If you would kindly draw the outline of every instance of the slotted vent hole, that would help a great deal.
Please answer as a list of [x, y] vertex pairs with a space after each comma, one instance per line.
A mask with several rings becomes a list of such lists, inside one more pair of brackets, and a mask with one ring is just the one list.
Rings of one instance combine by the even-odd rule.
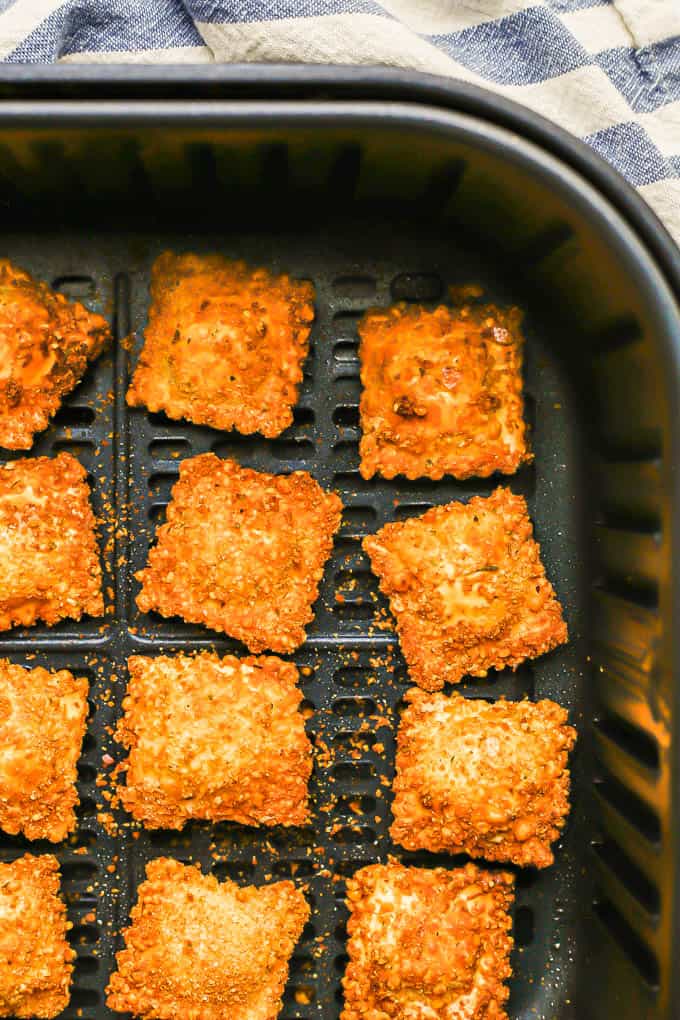
[[336, 342], [333, 349], [334, 360], [344, 365], [358, 366], [359, 362], [358, 345], [358, 340], [351, 340], [343, 339]]
[[534, 934], [534, 914], [532, 909], [525, 905], [518, 907], [515, 912], [513, 933], [515, 941], [518, 946], [524, 947], [530, 945], [533, 940]]
[[375, 278], [367, 275], [344, 275], [336, 278], [332, 284], [332, 288], [336, 296], [351, 299], [363, 299], [371, 297], [375, 294], [376, 288], [376, 282]]
[[343, 825], [331, 832], [332, 840], [340, 845], [359, 845], [372, 843], [376, 841], [376, 833], [374, 827], [363, 825]]
[[158, 460], [166, 460], [178, 458], [187, 455], [191, 452], [191, 445], [188, 440], [181, 438], [173, 438], [169, 439], [160, 439], [152, 441], [149, 445], [149, 453], [152, 458]]
[[276, 440], [272, 445], [272, 455], [278, 460], [289, 460], [308, 459], [314, 456], [315, 452], [315, 445], [310, 439], [304, 438], [298, 438], [290, 440]]
[[656, 989], [659, 984], [659, 965], [655, 955], [631, 927], [615, 906], [605, 895], [597, 898], [594, 904], [595, 913], [620, 949], [637, 970], [645, 983], [652, 988]]
[[444, 284], [440, 275], [435, 272], [411, 272], [400, 274], [393, 279], [390, 286], [391, 298], [396, 302], [400, 301], [411, 302], [435, 302], [441, 299], [444, 292]]
[[255, 868], [251, 862], [243, 861], [217, 861], [212, 868], [213, 873], [219, 880], [230, 879], [233, 881], [251, 881], [255, 873]]
[[366, 717], [376, 713], [376, 703], [370, 698], [351, 697], [353, 698], [339, 698], [334, 700], [332, 708], [335, 715], [341, 717]]
[[657, 772], [660, 765], [659, 746], [652, 736], [610, 711], [600, 711], [594, 722], [594, 727], [628, 754], [649, 769]]
[[358, 405], [338, 405], [333, 412], [333, 421], [335, 425], [344, 428], [354, 428], [358, 427], [360, 422]]
[[67, 452], [79, 460], [84, 460], [92, 455], [94, 448], [94, 442], [86, 440], [57, 440], [52, 445], [52, 449], [55, 454], [62, 452]]
[[593, 844], [593, 850], [603, 865], [607, 867], [629, 891], [649, 914], [657, 916], [660, 906], [660, 894], [658, 888], [639, 868], [616, 842], [610, 838], [606, 838], [600, 843]]
[[348, 783], [348, 784], [366, 782], [375, 777], [375, 768], [370, 762], [356, 762], [354, 763], [340, 763], [333, 766], [332, 771], [333, 775], [337, 781]]
[[656, 813], [633, 792], [605, 770], [600, 763], [600, 777], [594, 782], [597, 793], [645, 837], [650, 843], [659, 843], [661, 832], [660, 822]]
[[54, 417], [54, 423], [61, 428], [86, 428], [91, 426], [95, 419], [95, 413], [93, 409], [85, 406], [69, 405], [64, 405], [59, 409]]
[[54, 279], [52, 283], [52, 289], [62, 294], [69, 300], [73, 301], [88, 302], [95, 296], [96, 290], [95, 280], [91, 276], [73, 274], [60, 276]]
[[358, 816], [375, 813], [377, 807], [377, 803], [375, 797], [368, 795], [341, 794], [336, 800], [335, 809], [337, 812]]

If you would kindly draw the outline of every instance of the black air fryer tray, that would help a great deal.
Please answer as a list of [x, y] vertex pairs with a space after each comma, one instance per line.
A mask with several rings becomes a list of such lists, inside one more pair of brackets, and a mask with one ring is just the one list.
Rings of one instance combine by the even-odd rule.
[[[0, 110], [0, 198], [5, 208], [2, 253], [67, 294], [112, 317], [117, 346], [98, 361], [32, 451], [36, 456], [68, 449], [89, 469], [101, 529], [109, 612], [107, 619], [0, 636], [0, 653], [21, 663], [69, 668], [90, 678], [92, 712], [80, 767], [79, 827], [73, 840], [58, 848], [78, 959], [69, 1018], [110, 1018], [103, 992], [146, 861], [166, 854], [246, 884], [291, 877], [307, 890], [313, 913], [293, 960], [282, 1018], [338, 1018], [345, 959], [344, 879], [359, 867], [393, 853], [408, 863], [456, 865], [459, 860], [397, 850], [388, 836], [395, 729], [408, 680], [386, 607], [359, 543], [367, 532], [449, 500], [489, 494], [499, 482], [526, 496], [549, 576], [558, 591], [570, 629], [570, 644], [518, 669], [460, 685], [466, 697], [553, 698], [568, 708], [581, 736], [573, 760], [573, 810], [552, 869], [517, 871], [511, 1017], [640, 1020], [673, 1016], [673, 953], [676, 948], [675, 801], [669, 782], [677, 749], [670, 563], [677, 520], [672, 464], [678, 429], [674, 399], [679, 341], [677, 311], [663, 276], [626, 220], [584, 177], [546, 151], [480, 118], [413, 103], [217, 101], [213, 100], [134, 102], [8, 102]], [[312, 826], [293, 830], [192, 823], [180, 833], [139, 831], [120, 812], [118, 837], [106, 831], [109, 760], [122, 757], [111, 736], [126, 687], [126, 656], [207, 648], [244, 654], [243, 645], [194, 626], [137, 613], [135, 571], [142, 567], [182, 459], [210, 450], [262, 471], [306, 470], [341, 495], [346, 510], [305, 645], [296, 654], [315, 753]], [[509, 479], [366, 482], [359, 475], [357, 320], [368, 306], [396, 301], [445, 302], [448, 284], [481, 283], [490, 301], [524, 307], [527, 342], [525, 392], [536, 462]], [[141, 345], [152, 262], [164, 248], [235, 255], [315, 282], [317, 315], [294, 424], [277, 440], [222, 433], [125, 407], [124, 393]], [[52, 847], [2, 836], [1, 859]]]

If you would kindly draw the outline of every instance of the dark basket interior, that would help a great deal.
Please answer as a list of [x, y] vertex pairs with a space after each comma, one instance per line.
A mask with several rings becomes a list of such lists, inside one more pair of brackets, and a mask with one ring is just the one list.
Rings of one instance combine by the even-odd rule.
[[[519, 871], [510, 1015], [519, 1018], [653, 1018], [670, 1015], [674, 880], [670, 770], [674, 744], [670, 567], [672, 510], [670, 381], [675, 370], [663, 282], [593, 191], [518, 140], [463, 117], [429, 124], [426, 117], [318, 110], [317, 115], [271, 114], [271, 106], [217, 115], [194, 105], [191, 122], [182, 115], [76, 123], [76, 118], [0, 126], [0, 182], [4, 254], [54, 286], [112, 316], [118, 341], [135, 332], [134, 351], [120, 344], [96, 364], [34, 448], [35, 455], [70, 449], [90, 470], [108, 574], [110, 614], [107, 619], [3, 635], [0, 652], [22, 662], [67, 667], [92, 679], [92, 713], [81, 763], [79, 829], [73, 840], [58, 849], [79, 961], [68, 1018], [105, 1018], [103, 990], [146, 860], [165, 853], [245, 883], [292, 876], [307, 887], [314, 913], [294, 957], [282, 1018], [338, 1017], [344, 961], [344, 879], [358, 867], [391, 854], [424, 865], [451, 860], [397, 851], [387, 833], [396, 722], [408, 679], [393, 632], [374, 626], [387, 608], [359, 545], [362, 536], [392, 519], [418, 514], [431, 505], [491, 492], [499, 481], [526, 495], [548, 572], [565, 607], [572, 638], [567, 646], [516, 671], [461, 685], [466, 697], [554, 698], [569, 708], [581, 736], [573, 761], [573, 811], [553, 869]], [[137, 613], [133, 572], [142, 566], [182, 458], [209, 450], [274, 473], [304, 468], [341, 494], [346, 510], [306, 645], [293, 657], [299, 666], [316, 754], [313, 826], [304, 830], [251, 830], [233, 825], [189, 825], [182, 833], [134, 833], [127, 824], [114, 840], [96, 818], [107, 805], [97, 779], [105, 752], [121, 757], [110, 736], [125, 688], [125, 659], [130, 653], [202, 648], [243, 651], [237, 643], [191, 626]], [[445, 300], [448, 283], [482, 283], [490, 301], [519, 303], [526, 311], [526, 398], [536, 460], [509, 480], [363, 482], [358, 474], [358, 317], [372, 303]], [[315, 281], [318, 314], [294, 426], [274, 441], [213, 431], [124, 407], [124, 391], [142, 339], [151, 262], [164, 249], [223, 252]], [[0, 859], [10, 859], [30, 847], [23, 839], [0, 838]]]

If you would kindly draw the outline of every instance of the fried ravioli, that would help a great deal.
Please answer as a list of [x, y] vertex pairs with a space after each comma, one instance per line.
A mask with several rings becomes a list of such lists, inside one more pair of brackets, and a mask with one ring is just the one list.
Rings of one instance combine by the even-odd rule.
[[91, 507], [86, 471], [78, 461], [68, 453], [61, 453], [55, 458], [40, 457], [13, 461], [0, 466], [0, 632], [17, 625], [30, 626], [41, 620], [51, 626], [63, 618], [79, 620], [86, 614], [96, 617], [103, 615], [102, 578], [96, 534], [96, 523]]
[[362, 392], [360, 410], [362, 435], [360, 441], [361, 473], [366, 480], [374, 476], [441, 479], [446, 474], [463, 480], [472, 476], [486, 477], [494, 472], [511, 474], [531, 458], [523, 416], [521, 315], [516, 307], [504, 312], [493, 306], [464, 306], [454, 309], [441, 306], [430, 312], [421, 306], [400, 304], [387, 309], [370, 309], [359, 324]]
[[513, 944], [509, 911], [513, 901], [513, 876], [507, 872], [482, 870], [471, 863], [456, 869], [409, 867], [393, 862], [366, 866], [347, 882], [347, 898], [351, 914], [348, 924], [348, 962], [344, 979], [345, 1004], [340, 1020], [416, 1020], [508, 1020], [504, 1005], [509, 993], [506, 982], [511, 975], [509, 956]]
[[500, 487], [492, 495], [432, 508], [420, 517], [385, 525], [377, 534], [366, 537], [362, 543], [396, 620], [402, 650], [413, 681], [426, 690], [440, 690], [446, 682], [457, 683], [466, 675], [485, 676], [490, 668], [516, 667], [525, 660], [539, 656], [568, 640], [560, 605], [544, 569], [524, 498]]
[[310, 913], [304, 895], [289, 880], [258, 887], [240, 887], [228, 880], [220, 884], [214, 876], [204, 876], [199, 869], [163, 857], [147, 864], [147, 877], [139, 889], [138, 900], [131, 912], [131, 924], [125, 932], [125, 948], [117, 954], [118, 970], [111, 977], [107, 992], [108, 1008], [147, 1020], [275, 1020], [282, 1006], [282, 995], [287, 978], [290, 958]]
[[258, 432], [269, 438], [277, 436], [293, 422], [292, 408], [297, 401], [314, 313], [314, 287], [309, 281], [295, 280], [216, 255], [177, 255], [166, 251], [156, 261], [152, 269], [150, 310], [145, 342], [127, 397], [130, 406], [145, 406], [152, 411], [164, 411], [169, 417], [247, 434]]
[[76, 828], [76, 818], [74, 808], [78, 801], [76, 786], [77, 764], [85, 731], [88, 712], [87, 698], [89, 685], [87, 679], [74, 677], [68, 670], [49, 671], [41, 667], [30, 669], [0, 659], [0, 828], [11, 835], [22, 834], [29, 839], [45, 839], [58, 843]]
[[394, 788], [392, 839], [407, 849], [466, 854], [488, 860], [542, 868], [554, 863], [551, 845], [559, 836], [569, 812], [569, 784], [568, 756], [576, 741], [576, 731], [567, 724], [567, 711], [551, 700], [510, 702], [502, 699], [495, 703], [410, 689], [399, 729]]
[[191, 818], [234, 821], [246, 825], [301, 825], [309, 819], [307, 785], [312, 769], [312, 751], [299, 708], [302, 699], [296, 666], [275, 657], [238, 658], [206, 652], [196, 655], [160, 656], [153, 658], [134, 656], [128, 660], [130, 680], [115, 738], [130, 751], [126, 766], [126, 785], [118, 788], [125, 808], [148, 828], [180, 828]]
[[158, 528], [156, 545], [150, 550], [147, 567], [135, 576], [143, 585], [136, 604], [143, 613], [154, 610], [166, 617], [178, 616], [225, 633], [244, 642], [251, 651], [291, 652], [305, 640], [305, 626], [313, 617], [312, 606], [318, 595], [318, 585], [332, 548], [333, 536], [340, 524], [342, 505], [338, 495], [326, 492], [308, 473], [299, 470], [289, 475], [272, 475], [240, 467], [234, 460], [222, 460], [210, 453], [183, 461], [167, 512], [167, 522]]
[[52, 854], [37, 856], [26, 855], [10, 863], [0, 863], [0, 1016], [18, 1018], [51, 1018], [57, 1016], [68, 1005], [75, 953], [66, 941], [66, 932], [71, 926], [67, 920], [66, 909], [59, 893], [59, 863]]
[[87, 310], [82, 304], [68, 300], [5, 259], [0, 259], [0, 446], [9, 449], [28, 450], [33, 445], [35, 434], [44, 430], [61, 405], [62, 398], [76, 387], [90, 362], [99, 355], [111, 338], [110, 327], [103, 317]]

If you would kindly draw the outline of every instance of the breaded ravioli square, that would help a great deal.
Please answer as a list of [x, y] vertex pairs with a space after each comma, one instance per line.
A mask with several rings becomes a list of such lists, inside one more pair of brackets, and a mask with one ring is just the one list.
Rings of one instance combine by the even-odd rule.
[[342, 504], [337, 494], [327, 492], [307, 473], [299, 470], [288, 475], [273, 475], [243, 468], [232, 460], [222, 460], [210, 453], [182, 461], [179, 480], [174, 486], [165, 524], [158, 528], [156, 545], [150, 550], [147, 567], [135, 575], [143, 585], [136, 602], [141, 612], [155, 611], [166, 617], [178, 616], [225, 633], [244, 642], [251, 651], [291, 652], [305, 640], [305, 625], [311, 621], [319, 584], [341, 518]]
[[293, 279], [217, 255], [174, 254], [166, 251], [154, 262], [151, 280], [151, 304], [144, 346], [127, 395], [128, 404], [166, 413], [169, 417], [247, 434], [258, 432], [269, 438], [277, 436], [293, 422], [292, 408], [297, 401], [314, 313], [314, 288], [310, 281]]
[[68, 453], [61, 453], [55, 458], [41, 457], [12, 461], [0, 466], [0, 632], [17, 625], [30, 626], [41, 620], [50, 626], [65, 618], [79, 620], [86, 614], [95, 617], [103, 615], [102, 578], [96, 534], [96, 521], [91, 508], [87, 473], [80, 463]]
[[408, 705], [401, 718], [398, 736], [391, 835], [394, 841], [409, 850], [457, 853], [523, 866], [547, 867], [554, 862], [551, 844], [558, 838], [568, 816], [570, 777], [567, 758], [576, 741], [576, 730], [567, 724], [567, 711], [551, 700], [510, 702], [502, 699], [494, 703], [439, 693], [428, 694], [413, 687], [406, 695]]
[[134, 656], [128, 660], [130, 680], [115, 738], [130, 751], [126, 764], [126, 784], [118, 788], [123, 806], [148, 828], [180, 828], [190, 819], [229, 820], [248, 825], [301, 825], [308, 820], [308, 782], [312, 769], [312, 751], [300, 709], [302, 695], [297, 685], [297, 667], [274, 656], [241, 659], [204, 652], [197, 655], [160, 656], [153, 658]]
[[456, 869], [408, 867], [395, 862], [365, 866], [347, 882], [347, 899], [351, 914], [347, 927], [349, 960], [343, 982], [345, 1002], [340, 1020], [508, 1020], [504, 1006], [509, 993], [506, 983], [512, 972], [508, 958], [512, 947], [510, 910], [514, 896], [514, 877], [508, 872], [482, 870], [471, 863]]
[[89, 311], [81, 303], [68, 301], [64, 296], [51, 290], [45, 283], [34, 280], [27, 272], [14, 266], [6, 259], [0, 259], [0, 446], [9, 449], [27, 450], [31, 448], [36, 433], [43, 431], [59, 408], [63, 397], [75, 388], [91, 362], [99, 355], [111, 338], [110, 326], [102, 316]]
[[72, 925], [67, 921], [66, 908], [60, 896], [59, 863], [52, 854], [37, 856], [26, 855], [10, 863], [0, 863], [0, 1016], [18, 1018], [52, 1018], [61, 1013], [69, 1003], [71, 982], [75, 953], [68, 944], [65, 934]]
[[360, 471], [365, 479], [373, 476], [441, 479], [446, 474], [463, 480], [472, 476], [486, 477], [494, 472], [511, 474], [531, 458], [523, 415], [522, 378], [523, 337], [520, 328], [521, 313], [515, 308], [503, 311], [493, 306], [440, 307], [430, 311], [421, 306], [404, 304], [368, 310], [359, 325], [362, 392], [360, 404]]
[[112, 976], [106, 993], [109, 1008], [146, 1020], [272, 1020], [280, 1013], [290, 958], [310, 914], [305, 897], [290, 880], [259, 887], [241, 887], [228, 880], [220, 884], [214, 876], [204, 876], [198, 868], [162, 857], [146, 865], [146, 879], [139, 888], [138, 900], [131, 912], [131, 924], [124, 933], [126, 947], [117, 954], [118, 969]]
[[22, 833], [27, 839], [44, 839], [61, 842], [76, 826], [75, 805], [79, 802], [76, 787], [77, 769], [88, 714], [88, 682], [86, 678], [76, 678], [69, 670], [49, 671], [41, 667], [30, 669], [0, 659], [0, 828], [11, 835]]
[[388, 524], [362, 541], [384, 594], [388, 597], [412, 680], [426, 690], [440, 690], [446, 682], [457, 683], [466, 675], [485, 676], [490, 668], [516, 667], [524, 661], [540, 655], [567, 641], [568, 636], [560, 605], [540, 559], [540, 547], [534, 539], [525, 499], [499, 487], [492, 495], [435, 507], [419, 517]]

